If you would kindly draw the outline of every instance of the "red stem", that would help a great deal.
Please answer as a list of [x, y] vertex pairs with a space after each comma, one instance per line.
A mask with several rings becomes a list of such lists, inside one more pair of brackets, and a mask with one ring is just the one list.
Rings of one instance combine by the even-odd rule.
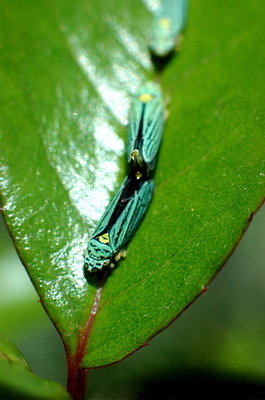
[[68, 391], [74, 400], [83, 400], [84, 398], [85, 393], [88, 370], [89, 369], [83, 368], [75, 368], [75, 366], [69, 366], [68, 364], [68, 378], [67, 387]]
[[86, 386], [87, 376], [89, 369], [81, 367], [81, 363], [86, 351], [87, 346], [89, 338], [92, 328], [94, 320], [98, 311], [99, 305], [101, 299], [102, 289], [107, 277], [107, 273], [105, 273], [102, 278], [96, 291], [93, 304], [91, 309], [85, 326], [79, 331], [77, 348], [75, 355], [68, 355], [67, 359], [68, 367], [68, 374], [67, 389], [70, 394], [74, 400], [83, 400], [84, 398]]

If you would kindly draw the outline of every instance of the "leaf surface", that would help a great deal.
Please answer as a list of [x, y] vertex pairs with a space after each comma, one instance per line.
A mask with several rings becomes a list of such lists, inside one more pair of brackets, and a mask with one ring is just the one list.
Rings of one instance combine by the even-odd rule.
[[[144, 221], [129, 246], [128, 257], [108, 278], [101, 291], [85, 280], [83, 272], [83, 250], [112, 194], [126, 174], [124, 147], [128, 109], [131, 97], [142, 83], [155, 77], [147, 47], [151, 14], [139, 0], [125, 0], [117, 5], [116, 0], [100, 1], [39, 1], [37, 6], [33, 1], [15, 0], [11, 5], [1, 1], [3, 47], [1, 108], [2, 174], [1, 186], [4, 215], [20, 255], [45, 307], [61, 335], [71, 358], [79, 351], [81, 337], [86, 332], [84, 366], [95, 367], [109, 364], [119, 360], [146, 343], [157, 333], [168, 325], [200, 293], [228, 257], [246, 228], [250, 217], [264, 199], [264, 154], [262, 105], [262, 34], [265, 6], [262, 0], [225, 2], [202, 0], [190, 3], [189, 24], [186, 31], [182, 54], [173, 59], [160, 77], [161, 86], [170, 99], [170, 114], [164, 135], [155, 176], [155, 195]], [[91, 312], [94, 303], [97, 313]]]

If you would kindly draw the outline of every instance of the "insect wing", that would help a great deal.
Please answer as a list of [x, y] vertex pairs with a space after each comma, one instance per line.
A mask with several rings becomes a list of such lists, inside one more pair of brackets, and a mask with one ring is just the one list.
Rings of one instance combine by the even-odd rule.
[[[128, 163], [131, 159], [131, 154], [135, 149], [139, 150], [141, 156], [150, 169], [153, 169], [157, 152], [158, 151], [162, 135], [164, 124], [164, 110], [163, 101], [161, 93], [158, 89], [151, 88], [147, 88], [142, 90], [132, 104], [129, 120], [127, 154], [128, 152]], [[140, 100], [142, 96], [148, 96], [152, 100], [149, 100], [145, 103]]]
[[108, 224], [115, 208], [119, 200], [123, 190], [126, 184], [127, 178], [123, 181], [123, 182], [121, 186], [114, 196], [109, 204], [100, 220], [98, 225], [92, 236], [92, 238], [94, 238], [104, 231]]
[[129, 117], [128, 136], [127, 150], [128, 162], [132, 161], [131, 160], [131, 155], [132, 151], [136, 148], [137, 144], [138, 133], [139, 131], [141, 120], [143, 108], [143, 104], [138, 98], [133, 100], [131, 108]]
[[132, 237], [149, 205], [150, 201], [152, 197], [154, 184], [152, 180], [144, 182], [139, 191], [134, 194], [112, 228], [110, 232], [110, 243], [115, 253], [122, 248]]
[[179, 0], [181, 4], [180, 5], [179, 10], [180, 22], [181, 20], [180, 33], [185, 27], [187, 22], [188, 6], [188, 0]]
[[145, 112], [143, 118], [143, 140], [141, 152], [144, 160], [148, 166], [152, 169], [154, 166], [156, 156], [160, 145], [164, 124], [164, 113], [162, 100], [161, 98], [157, 98], [146, 104]]

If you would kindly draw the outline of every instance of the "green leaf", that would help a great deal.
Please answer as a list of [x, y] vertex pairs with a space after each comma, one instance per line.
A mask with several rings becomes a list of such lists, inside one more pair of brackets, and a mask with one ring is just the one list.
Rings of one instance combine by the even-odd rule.
[[38, 377], [31, 372], [30, 368], [22, 355], [14, 345], [7, 339], [4, 336], [0, 335], [0, 394], [1, 398], [9, 399], [11, 398], [18, 399], [70, 399], [69, 395], [63, 387], [57, 383], [52, 381], [44, 380]]
[[171, 61], [161, 75], [161, 86], [171, 99], [170, 114], [164, 135], [155, 176], [156, 188], [154, 198], [146, 216], [130, 245], [127, 259], [109, 276], [102, 290], [87, 282], [83, 274], [83, 250], [113, 192], [127, 173], [124, 157], [125, 126], [130, 99], [140, 84], [155, 77], [147, 48], [151, 14], [139, 0], [124, 0], [118, 4], [113, 0], [107, 2], [78, 0], [74, 3], [68, 0], [30, 2], [25, 0], [15, 0], [10, 4], [0, 0], [4, 43], [1, 72], [3, 90], [1, 94], [2, 196], [4, 215], [20, 255], [45, 307], [63, 338], [70, 362], [79, 362], [84, 354], [83, 366], [94, 367], [114, 363], [146, 343], [175, 319], [202, 291], [231, 253], [264, 197], [264, 167], [263, 122], [261, 108], [263, 76], [262, 66], [264, 4], [263, 0], [224, 2], [213, 0], [198, 0], [190, 4], [189, 25], [186, 31], [182, 53]]

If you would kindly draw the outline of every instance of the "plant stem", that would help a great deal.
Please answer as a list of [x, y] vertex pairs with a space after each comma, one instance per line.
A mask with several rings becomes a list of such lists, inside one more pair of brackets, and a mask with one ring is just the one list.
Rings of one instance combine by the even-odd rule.
[[81, 368], [73, 369], [69, 368], [68, 371], [68, 376], [67, 389], [70, 394], [74, 400], [83, 400], [84, 398], [86, 386], [87, 379], [87, 375], [89, 370], [85, 368]]
[[101, 298], [102, 290], [107, 277], [107, 273], [108, 272], [104, 273], [102, 278], [99, 282], [99, 284], [95, 294], [94, 300], [85, 325], [79, 332], [76, 352], [73, 356], [68, 354], [67, 358], [68, 368], [68, 376], [67, 389], [70, 394], [74, 400], [82, 400], [84, 399], [86, 384], [86, 380], [89, 368], [81, 368], [82, 360], [85, 354], [88, 342], [92, 328], [94, 320], [96, 316]]

